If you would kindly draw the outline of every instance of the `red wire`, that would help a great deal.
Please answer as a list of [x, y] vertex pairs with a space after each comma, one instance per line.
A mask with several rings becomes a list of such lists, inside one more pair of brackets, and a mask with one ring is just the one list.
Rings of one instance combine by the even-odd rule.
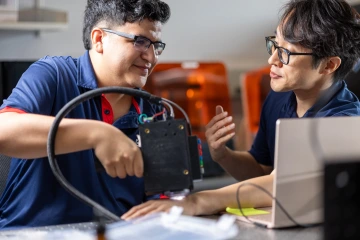
[[165, 108], [163, 108], [163, 111], [155, 114], [154, 113], [153, 118], [154, 118], [165, 113]]

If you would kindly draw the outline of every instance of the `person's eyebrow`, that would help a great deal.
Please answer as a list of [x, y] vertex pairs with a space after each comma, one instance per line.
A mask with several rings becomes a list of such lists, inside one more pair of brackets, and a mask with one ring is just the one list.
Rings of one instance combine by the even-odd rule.
[[151, 39], [144, 35], [140, 34], [138, 35], [134, 35], [137, 36], [142, 37], [147, 39], [153, 42], [159, 42], [163, 43], [161, 39], [154, 41], [151, 40]]

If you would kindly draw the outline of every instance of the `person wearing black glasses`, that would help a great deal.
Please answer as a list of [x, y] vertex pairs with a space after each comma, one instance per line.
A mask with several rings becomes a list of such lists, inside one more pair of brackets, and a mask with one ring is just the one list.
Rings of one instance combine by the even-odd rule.
[[[262, 107], [259, 131], [250, 150], [241, 152], [226, 148], [225, 143], [234, 136], [235, 125], [231, 116], [221, 110], [221, 106], [217, 106], [217, 114], [207, 125], [206, 135], [212, 158], [234, 177], [240, 181], [247, 181], [260, 186], [271, 192], [273, 179], [272, 173], [274, 166], [275, 125], [278, 118], [295, 118], [341, 116], [355, 116], [360, 115], [360, 104], [358, 98], [347, 89], [344, 79], [360, 57], [360, 16], [345, 0], [290, 0], [284, 7], [282, 16], [274, 36], [265, 37], [266, 48], [270, 56], [267, 62], [271, 65], [270, 84], [272, 89]], [[197, 215], [212, 214], [223, 210], [227, 207], [237, 207], [236, 196], [236, 191], [241, 182], [221, 189], [196, 193], [180, 201], [151, 201], [135, 207], [123, 216], [124, 220], [152, 212], [169, 210], [172, 205], [180, 205], [184, 207], [186, 214]], [[243, 207], [263, 207], [272, 205], [271, 199], [264, 192], [249, 186], [240, 189], [241, 202]]]
[[[55, 116], [66, 103], [83, 93], [96, 88], [114, 86], [134, 88], [142, 88], [166, 46], [161, 37], [162, 27], [170, 17], [170, 7], [160, 0], [88, 0], [85, 10], [83, 28], [83, 41], [86, 52], [78, 58], [67, 56], [52, 57], [48, 56], [32, 64], [22, 76], [9, 97], [0, 107], [0, 154], [13, 157], [6, 188], [0, 200], [0, 229], [8, 228], [50, 225], [94, 221], [92, 209], [65, 191], [56, 180], [49, 166], [46, 148], [48, 132]], [[163, 111], [148, 101], [128, 95], [106, 94], [100, 97], [88, 100], [70, 112], [61, 123], [57, 133], [55, 149], [59, 166], [66, 179], [81, 192], [119, 217], [133, 206], [144, 202], [147, 198], [144, 192], [142, 155], [136, 143], [138, 131], [138, 115], [143, 114], [150, 116]], [[107, 171], [97, 172], [94, 163], [95, 154]]]

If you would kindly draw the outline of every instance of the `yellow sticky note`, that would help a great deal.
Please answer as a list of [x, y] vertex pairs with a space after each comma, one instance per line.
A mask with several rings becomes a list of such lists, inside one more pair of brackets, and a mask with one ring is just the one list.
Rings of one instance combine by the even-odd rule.
[[[245, 216], [259, 215], [263, 215], [271, 213], [270, 212], [262, 210], [260, 210], [252, 208], [242, 208], [242, 210]], [[233, 208], [227, 207], [226, 210], [226, 212], [237, 215], [242, 216], [243, 216], [238, 208]]]

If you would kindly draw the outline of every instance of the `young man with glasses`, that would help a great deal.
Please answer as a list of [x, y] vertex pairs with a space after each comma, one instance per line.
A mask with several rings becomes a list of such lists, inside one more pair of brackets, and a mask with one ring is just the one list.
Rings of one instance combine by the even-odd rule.
[[[49, 166], [46, 149], [47, 136], [55, 116], [64, 105], [74, 98], [90, 90], [100, 87], [114, 86], [136, 88], [142, 88], [165, 47], [161, 39], [162, 25], [170, 18], [170, 10], [167, 4], [159, 0], [136, 1], [132, 0], [88, 0], [84, 15], [83, 40], [86, 51], [84, 55], [76, 59], [71, 57], [46, 57], [34, 63], [22, 76], [13, 92], [0, 108], [0, 153], [13, 157], [6, 188], [0, 200], [0, 228], [50, 225], [92, 221], [93, 217], [92, 209], [72, 196], [61, 187], [55, 178]], [[127, 95], [115, 94], [106, 94], [100, 97], [91, 99], [74, 109], [61, 123], [57, 134], [55, 149], [59, 166], [66, 179], [79, 191], [119, 216], [134, 206], [146, 200], [142, 176], [143, 172], [143, 162], [141, 153], [135, 142], [138, 131], [138, 116], [143, 113], [151, 116], [161, 110], [145, 100]], [[94, 162], [95, 154], [107, 171], [100, 172], [96, 171]]]
[[[360, 115], [360, 103], [356, 96], [348, 90], [343, 80], [360, 57], [360, 18], [358, 13], [343, 0], [292, 0], [284, 6], [284, 12], [274, 36], [266, 38], [266, 47], [270, 57], [268, 61], [271, 66], [270, 76], [272, 89], [263, 105], [259, 130], [250, 151], [246, 152], [233, 151], [225, 147], [225, 143], [234, 136], [233, 130], [235, 126], [227, 112], [221, 112], [221, 107], [217, 107], [217, 114], [207, 126], [206, 135], [212, 157], [217, 162], [238, 180], [245, 180], [258, 185], [272, 192], [272, 188], [274, 159], [275, 133], [276, 119], [283, 118], [320, 117], [335, 116], [351, 116]], [[211, 214], [221, 211], [228, 207], [237, 207], [236, 193], [239, 183], [221, 189], [196, 193], [179, 202], [165, 201], [150, 201], [134, 208], [124, 215], [124, 220], [151, 212], [166, 211], [173, 205], [180, 205], [184, 207], [185, 213], [198, 215]], [[250, 186], [244, 186], [240, 191], [242, 206], [262, 207], [271, 205], [271, 199], [263, 192]]]

